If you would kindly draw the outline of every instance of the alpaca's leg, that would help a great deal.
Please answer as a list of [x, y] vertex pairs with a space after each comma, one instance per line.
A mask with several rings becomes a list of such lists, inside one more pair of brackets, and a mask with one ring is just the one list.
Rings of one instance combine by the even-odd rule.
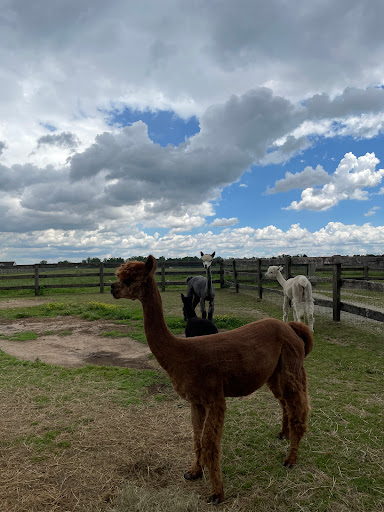
[[289, 298], [285, 295], [284, 294], [283, 307], [283, 320], [284, 322], [288, 322], [289, 310]]
[[201, 315], [203, 319], [206, 319], [207, 316], [205, 306], [205, 302], [204, 298], [201, 298], [200, 301], [200, 305]]
[[290, 449], [284, 465], [288, 467], [293, 467], [296, 462], [298, 454], [299, 444], [307, 429], [307, 420], [310, 409], [307, 392], [307, 382], [305, 370], [302, 368], [295, 374], [290, 373], [286, 382], [282, 385], [282, 389], [287, 411], [288, 418], [290, 445]]
[[214, 300], [213, 298], [210, 302], [209, 300], [208, 318], [208, 320], [212, 321], [213, 320], [214, 306]]
[[280, 384], [279, 373], [275, 372], [272, 376], [267, 383], [268, 386], [274, 395], [279, 401], [282, 411], [282, 430], [278, 433], [277, 437], [280, 439], [289, 439], [289, 430], [288, 417], [285, 400], [283, 398], [281, 389]]
[[195, 309], [200, 300], [200, 298], [195, 294], [193, 294], [192, 297], [192, 305], [193, 309]]
[[201, 462], [201, 440], [202, 432], [206, 415], [206, 411], [203, 405], [197, 404], [191, 404], [191, 417], [193, 429], [194, 445], [195, 459], [190, 470], [184, 474], [184, 479], [193, 481], [201, 477], [203, 473], [203, 470]]
[[221, 453], [221, 440], [226, 406], [224, 397], [220, 397], [207, 408], [207, 415], [202, 434], [202, 451], [201, 458], [202, 462], [208, 469], [210, 477], [212, 494], [209, 499], [209, 503], [217, 504], [223, 501], [224, 497], [224, 493], [221, 469], [220, 465]]
[[294, 314], [296, 313], [296, 316], [295, 321], [303, 323], [305, 322], [305, 314], [304, 303], [298, 299], [294, 298], [293, 300], [292, 298], [292, 303]]
[[313, 300], [312, 298], [308, 305], [307, 306], [307, 311], [308, 323], [309, 327], [312, 332], [314, 331], [314, 305]]

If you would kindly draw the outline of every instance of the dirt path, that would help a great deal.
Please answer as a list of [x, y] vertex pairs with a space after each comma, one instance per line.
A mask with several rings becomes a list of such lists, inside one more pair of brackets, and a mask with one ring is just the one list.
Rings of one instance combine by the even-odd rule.
[[[53, 318], [26, 318], [0, 323], [0, 334], [9, 337], [25, 332], [37, 333], [39, 337], [35, 340], [21, 341], [13, 341], [0, 339], [0, 350], [23, 360], [33, 361], [37, 359], [45, 363], [71, 367], [79, 367], [89, 364], [146, 369], [153, 369], [156, 364], [147, 358], [151, 352], [147, 345], [137, 342], [128, 336], [129, 327], [124, 325], [117, 325], [111, 321], [89, 321], [73, 317], [66, 316]], [[37, 305], [37, 300], [14, 299], [14, 300], [0, 301], [0, 308], [27, 307]], [[107, 337], [104, 333], [117, 330], [123, 333], [125, 337]], [[39, 305], [47, 301], [41, 300]]]

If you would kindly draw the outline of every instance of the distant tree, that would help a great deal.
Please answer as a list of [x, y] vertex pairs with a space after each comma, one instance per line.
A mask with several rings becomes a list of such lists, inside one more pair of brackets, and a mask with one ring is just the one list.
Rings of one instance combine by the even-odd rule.
[[147, 259], [147, 257], [141, 256], [134, 256], [127, 258], [127, 261], [140, 261], [145, 262]]
[[58, 261], [58, 265], [65, 265], [70, 264], [72, 263], [68, 260], [61, 260], [63, 261]]
[[100, 264], [101, 262], [100, 258], [94, 257], [93, 258], [89, 257], [84, 260], [82, 260], [82, 263], [87, 264]]
[[41, 259], [40, 264], [45, 265], [48, 263], [47, 260], [42, 260]]
[[103, 262], [106, 263], [112, 263], [110, 264], [118, 263], [120, 264], [125, 262], [124, 258], [120, 257], [111, 257], [109, 258], [104, 258]]

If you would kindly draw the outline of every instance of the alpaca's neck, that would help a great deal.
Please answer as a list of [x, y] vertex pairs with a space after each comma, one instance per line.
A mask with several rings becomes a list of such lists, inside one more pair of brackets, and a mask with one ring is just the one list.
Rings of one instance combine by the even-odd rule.
[[212, 281], [211, 270], [210, 265], [206, 270], [206, 280], [207, 282], [206, 287], [208, 294], [209, 294], [212, 288]]
[[187, 319], [196, 318], [197, 316], [196, 312], [195, 311], [191, 309], [190, 311], [189, 308], [186, 312], [186, 315]]
[[278, 271], [276, 276], [277, 280], [281, 286], [285, 289], [286, 283], [286, 281], [280, 271]]
[[147, 341], [152, 352], [161, 366], [168, 372], [171, 368], [177, 346], [177, 338], [171, 333], [166, 324], [163, 311], [161, 297], [156, 283], [153, 278], [148, 278], [143, 299], [141, 300], [143, 309], [144, 321], [144, 328]]

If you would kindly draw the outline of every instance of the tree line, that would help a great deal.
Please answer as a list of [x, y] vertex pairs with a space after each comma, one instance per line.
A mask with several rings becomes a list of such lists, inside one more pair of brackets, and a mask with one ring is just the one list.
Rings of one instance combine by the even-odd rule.
[[[147, 256], [134, 256], [127, 258], [117, 257], [113, 257], [101, 259], [97, 257], [88, 257], [80, 262], [84, 264], [92, 264], [96, 265], [101, 263], [108, 264], [121, 264], [127, 261], [140, 261], [144, 262], [147, 260]], [[198, 256], [191, 256], [172, 258], [167, 258], [163, 256], [156, 259], [160, 262], [165, 261], [176, 264], [177, 262], [194, 263], [198, 262], [202, 259]], [[304, 254], [290, 255], [283, 254], [271, 257], [268, 259], [280, 259], [286, 256], [297, 257], [308, 257]], [[384, 254], [380, 255], [370, 254], [360, 255], [362, 254], [356, 254], [352, 257], [359, 257], [363, 256], [370, 257], [384, 257]], [[63, 260], [56, 263], [59, 265], [66, 265], [72, 263], [68, 260]], [[243, 257], [242, 260], [254, 260], [259, 258], [255, 256], [253, 257]], [[217, 255], [214, 259], [216, 262], [225, 260], [221, 257]], [[48, 264], [47, 260], [41, 260], [40, 265]], [[227, 259], [233, 259], [232, 257]]]

